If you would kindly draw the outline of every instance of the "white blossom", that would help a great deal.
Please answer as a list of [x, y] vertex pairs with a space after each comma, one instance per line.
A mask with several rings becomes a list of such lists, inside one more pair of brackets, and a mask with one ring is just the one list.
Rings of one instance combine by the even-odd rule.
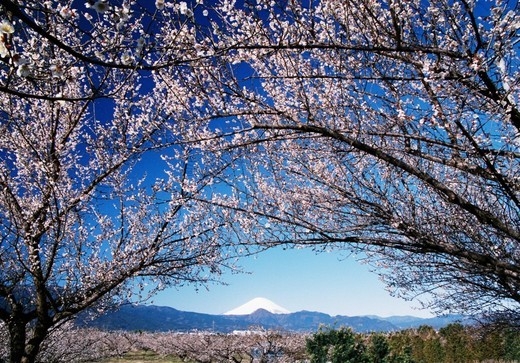
[[109, 10], [109, 4], [104, 0], [98, 0], [91, 6], [89, 6], [97, 12], [99, 13], [103, 13]]
[[146, 40], [144, 36], [141, 36], [137, 41], [137, 45], [142, 48], [146, 44]]
[[62, 78], [64, 75], [64, 71], [62, 66], [60, 65], [54, 64], [50, 66], [51, 76], [54, 78]]
[[10, 34], [14, 33], [14, 27], [9, 21], [4, 19], [0, 24], [0, 33], [5, 34]]
[[60, 9], [59, 13], [64, 19], [68, 19], [69, 20], [76, 17], [77, 16], [77, 12], [76, 9], [71, 9], [71, 8], [66, 6], [62, 6]]
[[2, 41], [0, 41], [0, 57], [3, 58], [7, 57], [9, 53], [7, 47], [6, 47], [4, 42]]
[[181, 14], [186, 15], [187, 15], [188, 11], [187, 3], [185, 1], [181, 1], [179, 4], [179, 10]]
[[156, 8], [160, 10], [163, 10], [165, 5], [165, 0], [156, 0], [155, 3]]
[[129, 20], [130, 18], [130, 7], [129, 9], [128, 5], [125, 4], [120, 8], [118, 8], [116, 12], [116, 16], [119, 22], [125, 22]]
[[30, 59], [29, 58], [16, 54], [13, 58], [13, 62], [16, 67], [17, 67], [16, 74], [20, 77], [26, 77], [30, 76], [32, 71], [32, 67]]
[[133, 55], [132, 55], [131, 51], [127, 51], [123, 53], [121, 57], [121, 63], [124, 65], [129, 65], [133, 63], [134, 61]]
[[21, 64], [21, 65], [17, 67], [17, 69], [16, 74], [20, 77], [28, 77], [31, 73], [31, 68], [29, 64]]

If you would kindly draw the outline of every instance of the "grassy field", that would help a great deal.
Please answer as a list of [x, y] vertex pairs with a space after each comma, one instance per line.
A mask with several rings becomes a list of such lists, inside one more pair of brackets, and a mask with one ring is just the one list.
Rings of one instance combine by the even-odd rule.
[[182, 363], [183, 361], [175, 357], [168, 357], [157, 355], [156, 353], [148, 351], [142, 351], [140, 352], [132, 352], [127, 354], [121, 358], [112, 358], [102, 361], [102, 363], [146, 363], [150, 362], [157, 363]]
[[[153, 352], [147, 351], [142, 351], [138, 352], [132, 352], [127, 354], [121, 358], [113, 358], [107, 359], [96, 363], [181, 363], [185, 362], [178, 358], [171, 356], [161, 356]], [[520, 362], [516, 361], [491, 360], [487, 360], [482, 362], [473, 362], [476, 363], [520, 363]]]

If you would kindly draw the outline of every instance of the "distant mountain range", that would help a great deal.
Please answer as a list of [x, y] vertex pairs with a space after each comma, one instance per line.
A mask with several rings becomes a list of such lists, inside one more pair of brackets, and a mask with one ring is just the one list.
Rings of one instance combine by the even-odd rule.
[[283, 314], [276, 314], [261, 308], [249, 314], [241, 315], [215, 315], [182, 311], [169, 307], [142, 305], [124, 305], [119, 310], [108, 313], [93, 320], [80, 319], [80, 325], [99, 328], [107, 330], [150, 331], [158, 332], [167, 331], [211, 331], [223, 333], [227, 333], [238, 330], [248, 330], [261, 328], [300, 332], [315, 332], [321, 325], [335, 328], [344, 327], [349, 327], [358, 332], [367, 332], [376, 331], [387, 332], [428, 325], [438, 329], [451, 323], [459, 321], [464, 322], [465, 318], [461, 316], [450, 316], [431, 318], [420, 318], [409, 316], [398, 316], [385, 318], [374, 316], [331, 316], [324, 313], [305, 311]]

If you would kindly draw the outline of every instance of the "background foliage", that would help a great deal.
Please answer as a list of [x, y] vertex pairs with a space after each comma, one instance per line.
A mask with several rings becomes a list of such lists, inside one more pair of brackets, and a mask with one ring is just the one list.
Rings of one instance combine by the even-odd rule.
[[[388, 333], [357, 333], [349, 328], [323, 328], [316, 332], [307, 334], [276, 331], [254, 330], [231, 334], [217, 334], [209, 332], [175, 333], [128, 332], [124, 331], [111, 332], [94, 329], [77, 329], [70, 325], [54, 331], [45, 341], [38, 362], [75, 362], [112, 361], [117, 358], [119, 362], [144, 361], [156, 361], [219, 362], [303, 362], [308, 360], [312, 362], [363, 363], [438, 363], [513, 362], [520, 361], [520, 333], [511, 327], [499, 326], [466, 326], [456, 323], [437, 330], [427, 326]], [[3, 326], [0, 330], [0, 360], [8, 357], [8, 341]]]

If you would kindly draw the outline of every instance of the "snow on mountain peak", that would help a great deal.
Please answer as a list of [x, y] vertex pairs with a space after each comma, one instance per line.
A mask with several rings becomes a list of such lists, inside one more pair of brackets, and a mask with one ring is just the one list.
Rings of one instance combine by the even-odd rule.
[[247, 315], [251, 314], [260, 309], [263, 309], [271, 313], [276, 314], [288, 314], [291, 312], [286, 309], [265, 298], [257, 297], [242, 305], [223, 314], [226, 315]]

